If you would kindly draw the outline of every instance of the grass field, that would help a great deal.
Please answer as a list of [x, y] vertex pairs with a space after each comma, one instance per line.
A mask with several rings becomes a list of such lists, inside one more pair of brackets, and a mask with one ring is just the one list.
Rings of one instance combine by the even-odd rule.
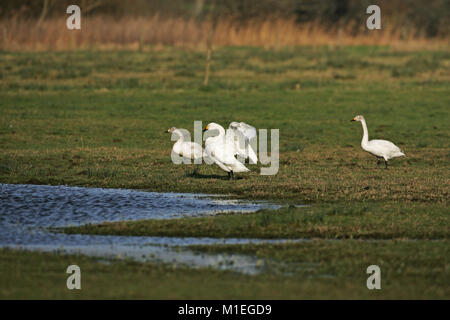
[[[110, 264], [83, 256], [70, 256], [45, 253], [7, 250], [0, 249], [0, 282], [0, 298], [49, 299], [145, 299], [339, 299], [436, 299], [449, 298], [449, 263], [443, 264], [443, 255], [449, 255], [448, 242], [425, 242], [389, 241], [381, 243], [362, 242], [354, 240], [339, 242], [317, 240], [310, 243], [260, 246], [248, 245], [237, 247], [215, 247], [195, 248], [200, 251], [229, 251], [253, 254], [265, 259], [286, 262], [286, 267], [278, 272], [249, 276], [230, 272], [211, 269], [188, 269], [184, 267], [127, 261], [116, 261]], [[382, 271], [382, 290], [367, 290], [366, 285], [366, 270], [376, 260]], [[68, 276], [65, 272], [67, 265], [76, 264], [81, 267], [81, 290], [68, 290], [65, 285]]]
[[233, 238], [314, 238], [337, 239], [444, 239], [449, 240], [448, 212], [444, 211], [441, 206], [430, 204], [399, 205], [395, 203], [368, 203], [344, 204], [337, 204], [315, 205], [307, 208], [282, 208], [278, 210], [261, 210], [257, 213], [247, 214], [227, 214], [218, 216], [183, 219], [108, 222], [98, 225], [85, 225], [78, 227], [69, 227], [62, 230], [67, 233], [109, 234], [143, 236], [145, 235], [166, 236]]
[[[210, 85], [202, 87], [205, 55], [200, 51], [168, 47], [155, 47], [134, 51], [0, 52], [0, 182], [128, 188], [156, 191], [195, 192], [225, 194], [235, 198], [264, 199], [285, 204], [311, 204], [305, 208], [288, 208], [245, 215], [230, 215], [169, 221], [144, 221], [83, 227], [64, 231], [109, 234], [232, 237], [347, 239], [338, 241], [320, 240], [305, 244], [200, 247], [196, 250], [235, 250], [286, 261], [319, 263], [319, 274], [331, 274], [334, 280], [310, 278], [305, 274], [296, 277], [272, 274], [266, 280], [210, 270], [192, 271], [126, 262], [103, 265], [85, 259], [89, 268], [109, 271], [90, 280], [97, 285], [107, 287], [106, 283], [120, 273], [129, 283], [104, 292], [83, 290], [84, 297], [219, 298], [449, 298], [449, 215], [448, 204], [450, 179], [449, 160], [450, 51], [446, 48], [439, 50], [397, 50], [387, 47], [356, 46], [352, 47], [295, 47], [276, 50], [248, 47], [217, 48], [213, 53]], [[258, 128], [280, 128], [280, 169], [276, 176], [260, 176], [257, 164], [249, 174], [239, 174], [237, 181], [228, 181], [224, 172], [214, 166], [203, 165], [198, 176], [192, 176], [190, 166], [174, 166], [170, 160], [171, 140], [162, 132], [173, 125], [193, 131], [193, 120], [201, 120], [204, 125], [213, 121], [226, 126], [232, 121], [244, 121]], [[363, 114], [368, 122], [369, 138], [390, 139], [405, 151], [407, 157], [392, 160], [389, 170], [376, 169], [376, 160], [361, 149], [362, 127], [349, 121], [357, 114]], [[35, 289], [12, 289], [15, 282], [29, 288], [38, 275], [30, 271], [27, 277], [9, 281], [2, 289], [2, 297], [71, 297], [55, 288], [52, 274], [47, 275], [46, 292]], [[69, 257], [1, 250], [3, 276], [11, 269], [20, 270], [16, 258], [44, 268], [65, 263]], [[379, 294], [367, 291], [365, 267], [378, 263], [390, 278]], [[139, 279], [161, 278], [161, 273], [168, 275], [159, 281], [161, 291], [147, 292]], [[190, 290], [199, 277], [212, 283], [194, 291]], [[133, 274], [135, 269], [152, 270], [151, 275]], [[384, 239], [373, 243], [349, 239]]]

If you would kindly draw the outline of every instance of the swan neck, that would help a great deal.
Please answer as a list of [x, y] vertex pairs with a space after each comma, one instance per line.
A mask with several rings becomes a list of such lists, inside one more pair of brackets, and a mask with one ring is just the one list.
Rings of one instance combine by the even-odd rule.
[[177, 143], [180, 142], [180, 143], [184, 141], [184, 138], [182, 132], [177, 129], [178, 130], [175, 130], [172, 132], [178, 135], [178, 138]]
[[223, 127], [219, 126], [218, 127], [219, 135], [217, 136], [224, 136], [225, 134], [225, 129]]
[[218, 126], [214, 129], [218, 130], [219, 134], [218, 135], [213, 137], [215, 140], [222, 139], [224, 138], [225, 134], [225, 129], [223, 127], [219, 126]]
[[361, 144], [363, 144], [363, 145], [368, 143], [368, 131], [366, 123], [364, 119], [360, 122], [362, 123], [363, 131], [363, 136]]

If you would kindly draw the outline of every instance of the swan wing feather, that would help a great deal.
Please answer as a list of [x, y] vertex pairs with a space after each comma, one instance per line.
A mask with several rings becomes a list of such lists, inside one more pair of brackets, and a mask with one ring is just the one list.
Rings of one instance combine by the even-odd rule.
[[371, 152], [376, 155], [382, 157], [388, 158], [388, 159], [393, 157], [404, 156], [404, 154], [400, 148], [393, 143], [389, 141], [385, 140], [370, 140], [368, 143], [368, 147], [369, 147]]
[[228, 143], [234, 146], [234, 155], [238, 155], [244, 158], [249, 158], [253, 164], [257, 164], [257, 156], [250, 143], [252, 139], [256, 138], [256, 128], [243, 122], [231, 122], [229, 128], [226, 133], [227, 144]]

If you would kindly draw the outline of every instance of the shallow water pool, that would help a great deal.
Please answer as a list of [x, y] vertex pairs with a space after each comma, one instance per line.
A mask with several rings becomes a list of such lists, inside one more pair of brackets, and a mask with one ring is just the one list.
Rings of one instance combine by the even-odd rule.
[[33, 250], [56, 251], [67, 253], [78, 253], [105, 258], [129, 258], [141, 261], [161, 262], [192, 267], [210, 267], [241, 272], [249, 274], [255, 274], [266, 269], [268, 264], [264, 261], [252, 256], [231, 254], [199, 254], [187, 249], [179, 248], [196, 244], [234, 244], [272, 242], [283, 242], [288, 240], [235, 239], [117, 236], [85, 235], [71, 235], [51, 232], [46, 228], [112, 221], [147, 219], [165, 219], [206, 215], [228, 212], [252, 212], [265, 208], [277, 209], [281, 206], [261, 201], [248, 201], [220, 199], [215, 196], [200, 194], [160, 193], [131, 190], [38, 185], [0, 184], [0, 246]]

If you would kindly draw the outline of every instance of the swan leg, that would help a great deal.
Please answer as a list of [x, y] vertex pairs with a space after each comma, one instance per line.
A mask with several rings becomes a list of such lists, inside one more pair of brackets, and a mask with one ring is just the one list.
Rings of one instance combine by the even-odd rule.
[[228, 174], [229, 180], [233, 180], [234, 179], [234, 175], [233, 171], [232, 171], [228, 172]]
[[196, 176], [198, 172], [198, 165], [194, 165], [194, 170], [192, 174], [194, 176]]
[[388, 162], [389, 161], [385, 160], [385, 169], [388, 169]]
[[381, 159], [379, 158], [377, 158], [377, 168], [379, 168], [381, 161]]

